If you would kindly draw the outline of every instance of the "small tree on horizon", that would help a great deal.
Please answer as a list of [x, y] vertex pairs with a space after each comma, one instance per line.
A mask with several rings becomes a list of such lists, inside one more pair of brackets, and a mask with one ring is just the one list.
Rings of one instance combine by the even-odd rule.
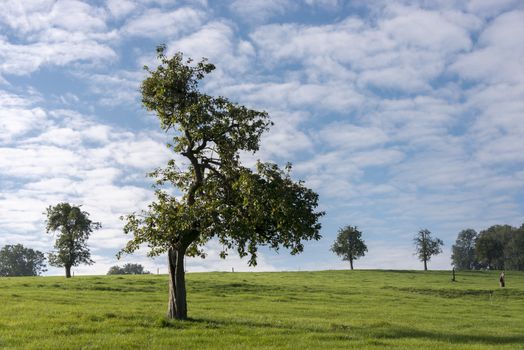
[[431, 257], [439, 254], [443, 251], [441, 248], [444, 244], [442, 240], [438, 238], [432, 238], [430, 230], [425, 229], [421, 229], [415, 236], [413, 240], [415, 245], [416, 250], [416, 254], [421, 262], [422, 260], [424, 264], [424, 271], [427, 271], [427, 262], [430, 261]]
[[121, 267], [117, 265], [111, 267], [107, 273], [107, 275], [131, 275], [150, 274], [150, 272], [145, 270], [143, 266], [141, 264], [127, 263], [122, 267]]
[[49, 253], [49, 262], [52, 266], [65, 268], [65, 278], [71, 278], [71, 267], [83, 264], [91, 265], [93, 263], [87, 243], [88, 238], [93, 231], [101, 228], [101, 223], [90, 221], [88, 213], [81, 210], [79, 206], [74, 206], [68, 203], [60, 203], [54, 206], [49, 206], [46, 211], [47, 218], [46, 223], [46, 233], [58, 232], [54, 247], [56, 251]]
[[356, 226], [353, 227], [349, 225], [339, 229], [337, 237], [331, 249], [331, 251], [338, 255], [344, 260], [350, 262], [351, 271], [353, 269], [353, 261], [365, 255], [368, 250], [366, 245], [362, 239], [362, 232], [358, 230]]

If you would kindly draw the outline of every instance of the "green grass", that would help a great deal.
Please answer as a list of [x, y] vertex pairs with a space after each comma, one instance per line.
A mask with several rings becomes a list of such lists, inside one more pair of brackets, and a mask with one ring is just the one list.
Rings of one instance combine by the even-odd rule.
[[456, 283], [450, 282], [450, 272], [380, 271], [323, 271], [318, 272], [246, 273], [207, 273], [187, 274], [189, 321], [167, 321], [164, 317], [167, 305], [167, 276], [104, 276], [78, 277], [68, 280], [62, 277], [0, 278], [0, 348], [17, 349], [512, 349], [524, 349], [524, 273], [507, 272], [507, 288], [499, 289], [497, 272], [480, 272], [458, 273]]

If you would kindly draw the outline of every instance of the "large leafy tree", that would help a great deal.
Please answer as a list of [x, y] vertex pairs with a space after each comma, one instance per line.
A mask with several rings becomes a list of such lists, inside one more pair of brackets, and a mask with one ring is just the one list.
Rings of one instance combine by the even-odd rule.
[[282, 246], [290, 250], [292, 255], [303, 251], [303, 240], [318, 240], [320, 227], [319, 219], [324, 213], [315, 211], [318, 203], [318, 195], [300, 182], [293, 181], [290, 175], [291, 165], [282, 170], [275, 164], [258, 162], [254, 169], [242, 165], [238, 154], [242, 151], [254, 153], [258, 150], [261, 136], [271, 124], [267, 113], [250, 109], [234, 103], [223, 97], [214, 97], [200, 91], [198, 87], [200, 81], [216, 68], [204, 59], [196, 64], [179, 53], [171, 57], [166, 56], [164, 46], [157, 48], [160, 65], [154, 70], [147, 68], [148, 76], [141, 84], [142, 102], [147, 110], [155, 112], [164, 131], [172, 133], [173, 141], [167, 146], [186, 160], [185, 164], [170, 160], [165, 168], [155, 170], [150, 175], [157, 179], [156, 200], [150, 204], [148, 210], [126, 216], [124, 232], [134, 235], [122, 252], [130, 253], [138, 249], [141, 244], [147, 244], [150, 248], [149, 254], [153, 256], [167, 252], [169, 267], [169, 318], [186, 319], [187, 315], [184, 256], [206, 256], [203, 247], [213, 237], [222, 245], [221, 257], [226, 257], [229, 251], [235, 249], [241, 257], [249, 255], [249, 265], [256, 265], [258, 248], [261, 244], [277, 250]]
[[331, 249], [332, 251], [346, 261], [349, 261], [351, 269], [353, 271], [353, 261], [365, 255], [367, 251], [367, 247], [362, 238], [362, 232], [358, 230], [357, 226], [353, 227], [349, 225], [339, 229], [337, 237]]
[[471, 270], [478, 269], [480, 265], [476, 258], [475, 249], [476, 242], [478, 235], [476, 231], [472, 229], [466, 229], [461, 231], [458, 235], [455, 243], [452, 247], [452, 253], [451, 257], [453, 266], [459, 270]]
[[418, 258], [424, 263], [424, 270], [427, 271], [427, 263], [431, 258], [432, 256], [440, 254], [442, 251], [443, 242], [441, 239], [432, 237], [432, 233], [426, 229], [421, 229], [415, 236], [413, 240]]
[[66, 278], [71, 278], [71, 267], [85, 264], [89, 265], [93, 263], [87, 243], [88, 238], [93, 231], [101, 227], [100, 223], [91, 221], [87, 212], [81, 210], [80, 206], [75, 206], [68, 203], [60, 203], [54, 206], [49, 206], [46, 211], [47, 218], [46, 223], [46, 233], [57, 233], [57, 237], [54, 245], [55, 251], [49, 254], [49, 261], [50, 265], [58, 267], [64, 267]]
[[30, 248], [27, 248], [20, 244], [14, 245], [5, 245], [0, 251], [0, 276], [37, 276], [46, 271], [45, 258], [44, 253]]

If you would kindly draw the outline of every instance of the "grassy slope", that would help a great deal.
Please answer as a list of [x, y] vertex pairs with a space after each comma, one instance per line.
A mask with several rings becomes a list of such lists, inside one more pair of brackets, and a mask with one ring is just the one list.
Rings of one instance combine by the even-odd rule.
[[187, 275], [190, 322], [168, 322], [163, 318], [167, 297], [166, 276], [78, 277], [68, 280], [61, 277], [0, 278], [0, 348], [47, 349], [221, 349], [349, 349], [524, 349], [524, 273], [507, 273], [507, 289], [498, 289], [496, 272], [458, 273], [456, 284], [450, 281], [450, 272], [376, 271], [323, 271], [319, 272], [258, 273], [217, 273], [191, 274]]

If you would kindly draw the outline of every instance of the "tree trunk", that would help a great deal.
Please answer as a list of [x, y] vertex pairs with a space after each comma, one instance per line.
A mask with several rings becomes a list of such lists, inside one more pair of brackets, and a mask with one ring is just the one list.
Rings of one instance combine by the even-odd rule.
[[424, 261], [424, 271], [427, 271], [427, 260], [424, 259], [423, 263]]
[[351, 270], [355, 269], [353, 267], [353, 259], [348, 260], [350, 261], [350, 266]]
[[169, 274], [169, 287], [168, 318], [173, 319], [183, 320], [187, 319], [186, 291], [185, 282], [184, 259], [185, 251], [173, 249], [172, 247], [168, 252]]
[[65, 269], [65, 277], [67, 278], [71, 278], [71, 266], [67, 266], [66, 264]]

